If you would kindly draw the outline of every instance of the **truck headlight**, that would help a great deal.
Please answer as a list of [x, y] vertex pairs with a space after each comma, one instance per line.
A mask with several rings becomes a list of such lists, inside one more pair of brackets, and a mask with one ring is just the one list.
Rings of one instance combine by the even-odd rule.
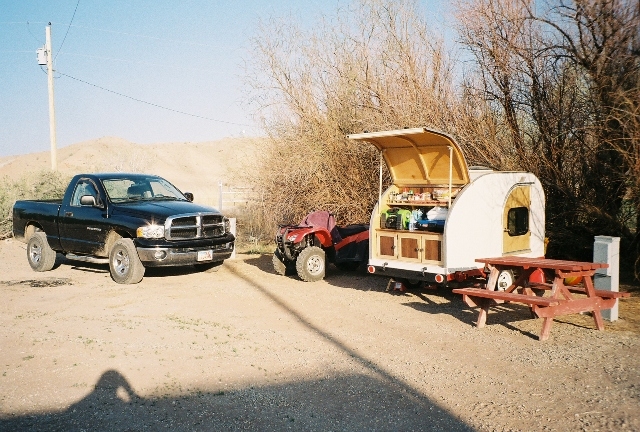
[[230, 221], [227, 217], [223, 217], [224, 229], [225, 233], [230, 233], [231, 231], [231, 226]]
[[165, 226], [152, 224], [153, 225], [148, 225], [137, 228], [136, 233], [137, 237], [146, 238], [163, 238], [165, 230], [164, 227]]

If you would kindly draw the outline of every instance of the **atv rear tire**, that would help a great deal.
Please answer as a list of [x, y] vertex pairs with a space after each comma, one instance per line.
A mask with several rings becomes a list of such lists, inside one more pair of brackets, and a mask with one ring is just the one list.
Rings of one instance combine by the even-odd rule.
[[338, 269], [342, 271], [352, 272], [356, 270], [357, 270], [361, 263], [362, 262], [356, 261], [344, 261], [346, 262], [337, 263], [335, 264]]
[[326, 265], [325, 253], [321, 248], [314, 246], [303, 249], [300, 253], [296, 261], [296, 270], [299, 278], [307, 282], [313, 282], [321, 280], [324, 278]]

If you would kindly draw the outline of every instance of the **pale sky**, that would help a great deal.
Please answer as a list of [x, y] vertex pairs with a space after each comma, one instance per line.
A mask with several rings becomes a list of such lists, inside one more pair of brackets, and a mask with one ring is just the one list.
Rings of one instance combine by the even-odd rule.
[[[252, 108], [246, 104], [243, 62], [251, 56], [249, 39], [256, 34], [258, 20], [289, 15], [310, 26], [320, 14], [333, 14], [338, 3], [345, 5], [349, 1], [325, 0], [266, 1], [232, 0], [135, 1], [131, 0], [0, 0], [0, 157], [49, 150], [49, 117], [46, 67], [37, 65], [36, 50], [45, 44], [45, 26], [51, 21], [55, 76], [54, 84], [58, 148], [106, 136], [115, 136], [138, 143], [210, 141], [227, 137], [263, 135], [252, 117]], [[440, 1], [425, 1], [432, 13], [440, 9]], [[168, 108], [172, 111], [136, 101], [131, 98]]]

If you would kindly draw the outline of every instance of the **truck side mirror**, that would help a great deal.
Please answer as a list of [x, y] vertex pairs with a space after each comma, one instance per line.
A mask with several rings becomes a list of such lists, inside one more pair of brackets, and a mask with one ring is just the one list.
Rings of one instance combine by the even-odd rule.
[[89, 206], [96, 207], [97, 203], [95, 197], [91, 195], [85, 195], [81, 196], [80, 201], [81, 206]]
[[187, 199], [188, 201], [193, 202], [194, 198], [194, 197], [193, 193], [187, 192], [185, 192], [184, 195]]

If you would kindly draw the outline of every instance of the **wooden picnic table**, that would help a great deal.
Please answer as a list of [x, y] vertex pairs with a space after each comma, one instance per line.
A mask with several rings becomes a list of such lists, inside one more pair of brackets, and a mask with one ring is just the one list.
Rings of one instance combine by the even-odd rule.
[[[465, 288], [453, 289], [454, 293], [463, 294], [463, 300], [469, 307], [480, 307], [477, 327], [484, 327], [489, 307], [506, 302], [516, 302], [528, 305], [533, 316], [544, 318], [539, 340], [548, 340], [554, 317], [571, 313], [592, 312], [597, 330], [605, 330], [600, 310], [613, 308], [618, 298], [628, 297], [630, 293], [596, 290], [593, 284], [593, 276], [598, 269], [609, 267], [604, 263], [581, 262], [538, 258], [507, 256], [505, 257], [476, 259], [476, 262], [484, 263], [490, 271], [488, 280], [485, 288]], [[514, 283], [503, 291], [497, 290], [498, 276], [502, 270], [512, 270], [519, 275]], [[535, 283], [529, 281], [531, 275], [540, 269], [554, 275], [552, 283], [542, 282]], [[564, 282], [565, 278], [577, 277], [582, 276], [582, 286], [567, 286]], [[587, 294], [576, 298], [575, 294]], [[551, 295], [543, 295], [549, 290]]]

